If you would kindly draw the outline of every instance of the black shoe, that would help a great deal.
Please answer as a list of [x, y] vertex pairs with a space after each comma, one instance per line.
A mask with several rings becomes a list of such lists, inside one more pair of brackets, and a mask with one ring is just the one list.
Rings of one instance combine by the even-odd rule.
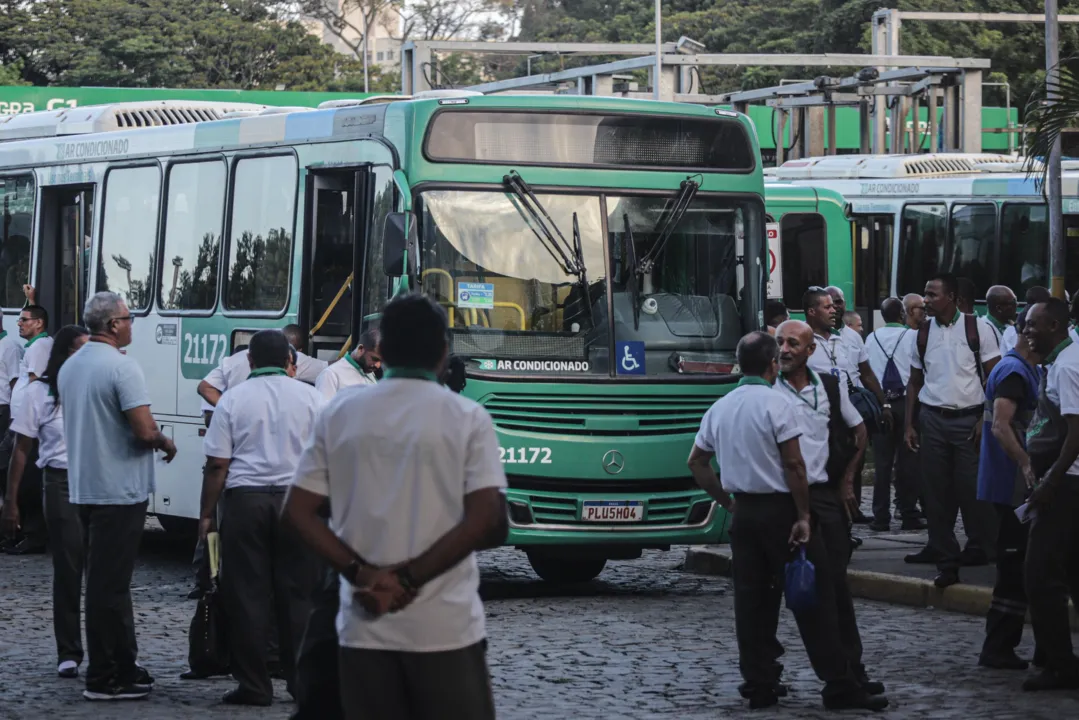
[[860, 685], [867, 694], [871, 696], [876, 696], [883, 695], [886, 690], [885, 686], [882, 682], [876, 681], [866, 680], [860, 682]]
[[46, 545], [33, 542], [28, 538], [24, 538], [21, 542], [5, 550], [6, 554], [19, 555], [44, 554], [47, 550]]
[[69, 679], [77, 678], [79, 673], [78, 664], [73, 661], [64, 661], [58, 664], [57, 673], [60, 678]]
[[911, 517], [903, 520], [902, 519], [901, 530], [906, 531], [914, 531], [927, 529], [927, 524], [925, 520], [917, 517]]
[[112, 685], [86, 688], [83, 693], [85, 699], [93, 701], [105, 701], [136, 700], [145, 698], [152, 692], [148, 687], [139, 685], [125, 685], [118, 684]]
[[181, 674], [179, 677], [183, 680], [199, 680], [211, 677], [211, 675], [189, 669]]
[[237, 705], [262, 706], [264, 707], [272, 705], [272, 698], [267, 698], [259, 696], [247, 690], [240, 688], [228, 692], [223, 696], [222, 701], [224, 704]]
[[777, 705], [779, 701], [777, 693], [771, 690], [764, 689], [754, 692], [749, 698], [749, 709], [754, 710], [765, 709]]
[[835, 710], [856, 709], [878, 711], [884, 710], [888, 705], [888, 699], [882, 695], [871, 695], [864, 691], [833, 696], [824, 698], [824, 707], [829, 710]]
[[936, 564], [940, 559], [939, 553], [927, 546], [918, 552], [906, 555], [904, 561], [909, 564]]
[[1032, 657], [1031, 664], [1035, 667], [1040, 669], [1044, 668], [1046, 664], [1046, 660], [1043, 653], [1040, 648], [1036, 646]]
[[856, 514], [852, 516], [852, 523], [857, 524], [869, 524], [874, 521], [871, 517], [866, 515], [859, 509]]
[[281, 666], [280, 662], [269, 662], [267, 665], [268, 672], [271, 678], [280, 680], [285, 679], [283, 668]]
[[889, 521], [880, 522], [874, 521], [870, 523], [868, 529], [875, 532], [886, 532], [890, 531], [891, 527]]
[[142, 686], [153, 687], [154, 683], [154, 679], [146, 669], [136, 664], [134, 679], [134, 684]]
[[1069, 673], [1062, 673], [1049, 669], [1043, 669], [1038, 673], [1029, 677], [1023, 682], [1022, 689], [1029, 692], [1040, 691], [1065, 690], [1079, 689], [1079, 671], [1073, 671]]
[[988, 565], [989, 561], [986, 553], [980, 550], [972, 550], [964, 549], [960, 554], [960, 562], [963, 567], [978, 567]]
[[787, 697], [789, 693], [789, 689], [785, 684], [777, 682], [770, 687], [759, 691], [756, 686], [748, 682], [744, 682], [739, 685], [739, 695], [744, 699], [750, 699], [759, 692], [766, 692], [770, 691], [779, 697]]
[[958, 570], [943, 570], [938, 573], [933, 582], [936, 587], [940, 589], [944, 589], [960, 582]]
[[1029, 665], [1028, 662], [1020, 658], [1012, 651], [1005, 651], [994, 653], [982, 653], [979, 658], [978, 665], [982, 667], [1004, 670], [1027, 670]]
[[192, 600], [200, 600], [204, 596], [205, 592], [201, 587], [196, 586], [193, 590], [188, 593], [187, 599]]

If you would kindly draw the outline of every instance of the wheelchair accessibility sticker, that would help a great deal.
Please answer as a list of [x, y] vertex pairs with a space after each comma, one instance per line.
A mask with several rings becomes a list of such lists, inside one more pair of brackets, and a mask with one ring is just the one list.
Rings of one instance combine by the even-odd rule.
[[616, 345], [616, 372], [620, 375], [646, 375], [645, 362], [645, 343], [641, 341], [619, 341]]

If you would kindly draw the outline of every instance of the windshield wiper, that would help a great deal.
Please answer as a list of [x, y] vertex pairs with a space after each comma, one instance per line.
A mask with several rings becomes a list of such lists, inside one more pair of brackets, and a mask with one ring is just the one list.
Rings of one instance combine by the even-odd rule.
[[638, 274], [643, 275], [651, 273], [657, 258], [662, 252], [698, 192], [700, 184], [691, 178], [688, 178], [681, 183], [679, 193], [674, 201], [673, 206], [669, 203], [665, 206], [659, 222], [656, 228], [657, 238], [649, 249], [640, 260], [637, 269]]
[[503, 183], [517, 198], [539, 230], [530, 223], [529, 227], [565, 273], [574, 276], [583, 281], [585, 273], [583, 258], [575, 213], [574, 218], [574, 240], [572, 244], [566, 239], [546, 210], [535, 195], [530, 187], [515, 170], [504, 176]]
[[631, 302], [633, 310], [634, 326], [635, 331], [639, 330], [640, 306], [639, 278], [637, 273], [638, 267], [634, 239], [628, 213], [623, 213], [624, 229], [625, 257], [628, 273], [627, 285], [631, 298]]

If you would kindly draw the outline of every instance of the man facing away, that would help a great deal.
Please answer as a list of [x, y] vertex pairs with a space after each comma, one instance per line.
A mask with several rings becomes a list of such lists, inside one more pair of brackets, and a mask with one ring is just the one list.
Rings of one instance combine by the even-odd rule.
[[311, 432], [322, 399], [313, 387], [289, 377], [286, 370], [290, 357], [290, 344], [281, 330], [262, 330], [252, 337], [247, 351], [251, 369], [250, 378], [222, 394], [204, 441], [207, 460], [201, 503], [200, 536], [203, 540], [215, 525], [219, 498], [224, 500], [221, 515], [222, 592], [229, 619], [231, 670], [240, 687], [224, 695], [225, 704], [270, 706], [273, 698], [266, 639], [276, 629], [283, 674], [292, 691], [295, 653], [307, 619], [314, 576], [311, 559], [294, 531], [279, 520], [280, 509], [301, 453]]
[[302, 352], [302, 348], [306, 347], [308, 338], [299, 325], [295, 324], [289, 324], [282, 329], [290, 345], [296, 350], [295, 371], [295, 378], [311, 385], [315, 383], [319, 375], [328, 365], [327, 361], [312, 357]]
[[[794, 397], [793, 410], [802, 434], [799, 441], [805, 463], [815, 533], [823, 543], [828, 564], [827, 577], [832, 578], [839, 633], [838, 638], [857, 681], [868, 695], [884, 695], [884, 685], [869, 679], [862, 661], [862, 646], [852, 598], [847, 582], [847, 566], [851, 555], [847, 518], [859, 506], [854, 493], [854, 476], [862, 464], [868, 440], [863, 419], [850, 402], [846, 385], [830, 375], [819, 376], [807, 367], [807, 360], [814, 350], [813, 330], [801, 321], [788, 321], [776, 329], [781, 373], [774, 390]], [[853, 450], [845, 457], [831, 457], [832, 433], [843, 433], [853, 437]], [[887, 699], [882, 698], [867, 701], [866, 707], [881, 709], [887, 705]]]
[[[23, 344], [19, 342], [5, 330], [0, 330], [0, 437], [6, 438], [11, 420], [10, 405], [12, 388], [19, 376], [19, 370], [24, 349]], [[9, 459], [14, 445], [13, 441], [0, 443], [0, 500], [2, 500], [6, 489], [6, 477], [8, 463], [4, 460]], [[5, 550], [16, 545], [21, 539], [13, 540], [7, 537], [0, 538], [0, 550]], [[2, 314], [0, 314], [0, 328], [2, 328]]]
[[[286, 501], [285, 516], [313, 548], [341, 575], [339, 628], [341, 696], [345, 717], [378, 720], [484, 720], [495, 716], [485, 655], [486, 632], [474, 551], [502, 544], [509, 529], [503, 492], [506, 482], [492, 420], [484, 408], [437, 383], [448, 358], [446, 312], [429, 298], [414, 294], [396, 297], [384, 307], [380, 326], [385, 375], [376, 386], [342, 390], [320, 413]], [[318, 512], [329, 497], [332, 521], [329, 527]]]
[[1015, 515], [1014, 509], [1022, 503], [1035, 478], [1026, 448], [1026, 432], [1037, 404], [1041, 375], [1037, 366], [1042, 358], [1024, 341], [1003, 356], [988, 377], [985, 390], [985, 407], [978, 475], [978, 500], [994, 504], [999, 520], [996, 553], [996, 578], [991, 605], [986, 620], [986, 634], [978, 665], [1000, 669], [1027, 669], [1028, 663], [1017, 656], [1016, 649], [1021, 639], [1027, 611], [1027, 599], [1023, 583], [1028, 529]]
[[379, 352], [380, 335], [377, 327], [371, 326], [360, 335], [360, 342], [354, 350], [322, 371], [315, 382], [315, 387], [327, 401], [333, 398], [341, 389], [357, 385], [374, 385], [377, 381], [377, 374], [381, 367], [381, 358]]
[[149, 393], [138, 362], [119, 351], [131, 343], [133, 319], [124, 301], [115, 293], [99, 292], [87, 300], [82, 317], [91, 334], [91, 339], [65, 363], [58, 376], [59, 389], [64, 405], [64, 431], [68, 446], [70, 502], [78, 507], [87, 540], [85, 606], [88, 664], [84, 697], [90, 700], [115, 700], [141, 698], [149, 694], [152, 678], [135, 664], [137, 654], [130, 586], [144, 524], [148, 498], [154, 490], [155, 451], [161, 451], [169, 463], [177, 452], [173, 441], [160, 432], [151, 414]]
[[[996, 515], [990, 505], [977, 501], [977, 473], [984, 400], [983, 376], [990, 373], [1000, 357], [992, 331], [986, 324], [975, 321], [973, 329], [968, 327], [968, 317], [957, 308], [957, 280], [952, 274], [941, 274], [926, 283], [925, 300], [934, 318], [919, 333], [927, 333], [924, 360], [916, 336], [906, 397], [905, 441], [909, 449], [919, 453], [930, 542], [923, 550], [904, 558], [911, 563], [936, 563], [939, 571], [934, 583], [942, 589], [959, 582], [960, 564], [981, 565], [988, 563], [987, 555], [995, 548]], [[961, 510], [968, 539], [967, 547], [961, 551], [954, 531], [957, 515]], [[977, 333], [978, 357], [971, 346], [971, 333]], [[913, 420], [917, 415], [919, 424], [916, 429]]]
[[1079, 346], [1068, 335], [1069, 310], [1063, 300], [1052, 298], [1046, 302], [1036, 304], [1028, 310], [1024, 334], [1033, 351], [1044, 357], [1045, 372], [1035, 416], [1028, 431], [1027, 446], [1036, 483], [1029, 499], [1030, 512], [1026, 516], [1030, 523], [1025, 572], [1025, 585], [1036, 646], [1044, 656], [1044, 666], [1041, 672], [1026, 679], [1022, 688], [1029, 691], [1079, 688], [1079, 661], [1074, 654], [1069, 622], [1068, 597], [1079, 604], [1079, 590], [1073, 573], [1079, 548], [1079, 476]]
[[[794, 412], [794, 398], [772, 390], [778, 372], [776, 340], [765, 332], [753, 332], [741, 339], [735, 352], [743, 375], [737, 387], [718, 400], [704, 416], [687, 463], [696, 481], [716, 502], [733, 512], [731, 531], [736, 630], [743, 695], [749, 698], [751, 710], [774, 706], [786, 689], [778, 681], [783, 668], [776, 661], [782, 649], [776, 637], [782, 595], [784, 568], [796, 549], [804, 544], [807, 558], [816, 565], [817, 607], [794, 614], [813, 670], [825, 684], [822, 694], [827, 709], [876, 707], [858, 683], [840, 643], [833, 586], [823, 543], [810, 528], [810, 495], [800, 443], [802, 431]], [[718, 456], [722, 484], [711, 463]]]
[[894, 478], [896, 508], [900, 514], [903, 530], [918, 530], [926, 528], [924, 522], [919, 516], [916, 505], [918, 496], [916, 458], [906, 447], [903, 438], [905, 427], [905, 395], [910, 373], [910, 359], [916, 335], [904, 322], [904, 302], [893, 297], [882, 301], [881, 313], [886, 325], [872, 332], [866, 342], [870, 365], [876, 377], [880, 379], [885, 398], [894, 418], [892, 426], [877, 434], [872, 439], [875, 464], [875, 477], [873, 495], [873, 521], [869, 526], [871, 530], [881, 532], [890, 530], [891, 517], [891, 490]]

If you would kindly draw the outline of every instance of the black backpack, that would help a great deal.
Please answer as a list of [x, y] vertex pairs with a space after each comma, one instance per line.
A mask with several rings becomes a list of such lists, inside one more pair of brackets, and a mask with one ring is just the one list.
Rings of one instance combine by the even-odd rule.
[[829, 417], [828, 421], [829, 437], [829, 457], [826, 467], [829, 485], [838, 488], [848, 465], [856, 452], [856, 447], [853, 433], [842, 417], [840, 388], [838, 378], [830, 374], [818, 374], [829, 401]]

